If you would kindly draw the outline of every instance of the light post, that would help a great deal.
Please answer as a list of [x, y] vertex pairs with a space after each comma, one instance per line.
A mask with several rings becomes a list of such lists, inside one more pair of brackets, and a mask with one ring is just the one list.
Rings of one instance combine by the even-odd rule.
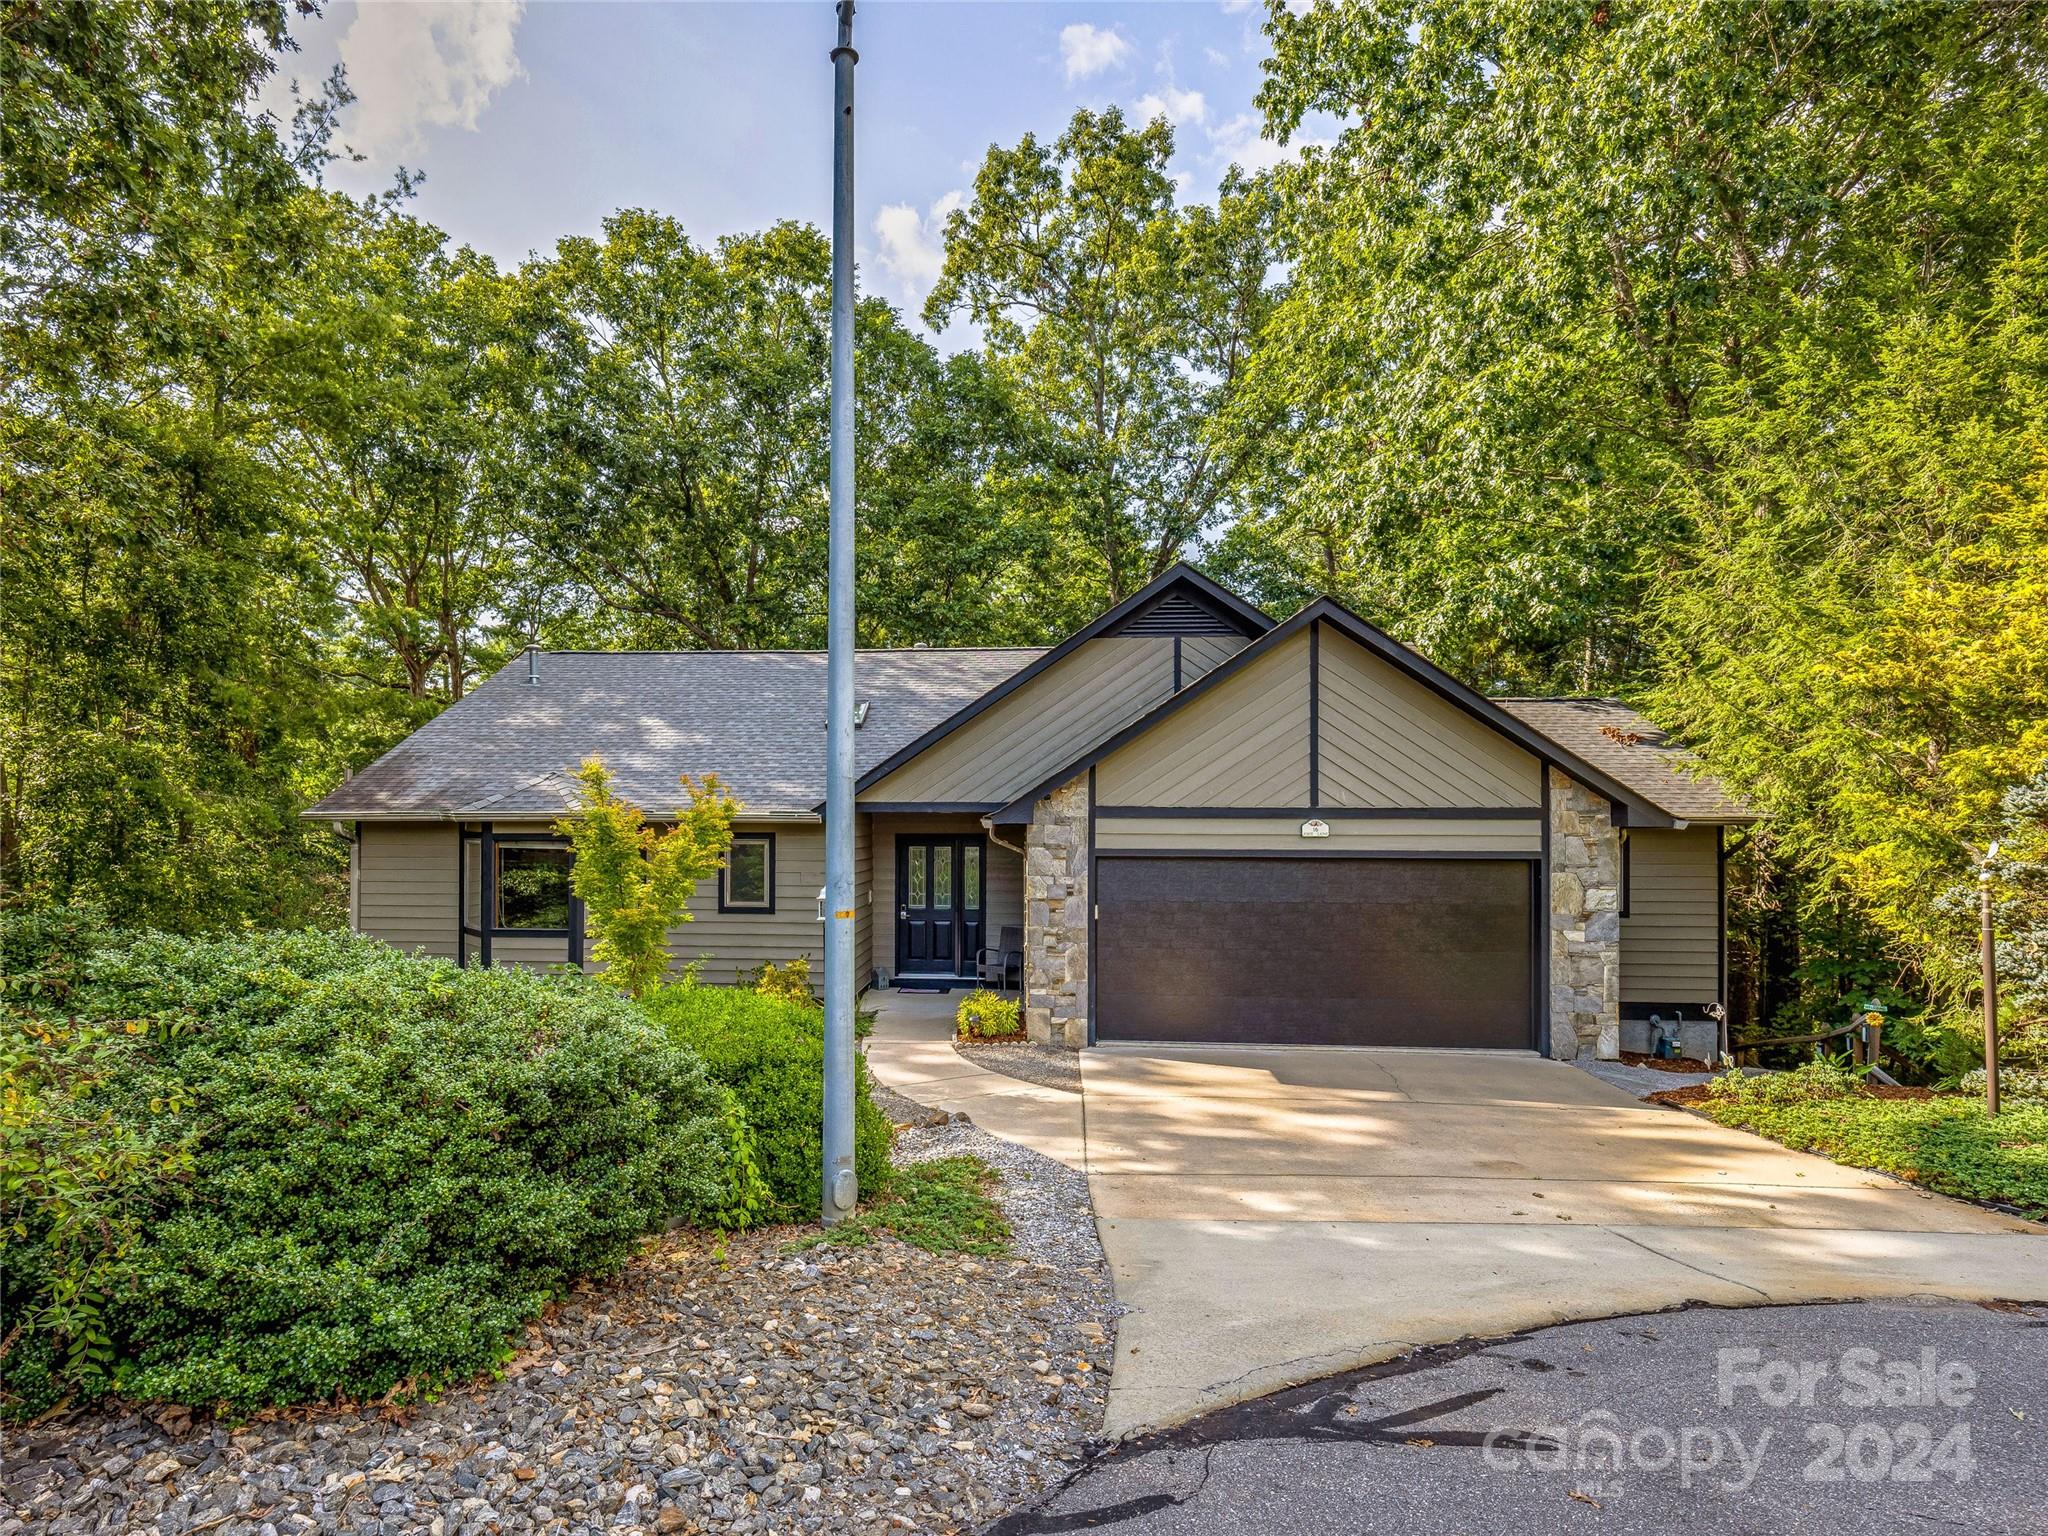
[[834, 69], [834, 155], [831, 280], [826, 817], [825, 966], [821, 1221], [829, 1227], [853, 1212], [858, 1194], [854, 1147], [854, 973], [855, 895], [853, 887], [855, 726], [854, 625], [854, 67], [858, 59], [852, 45], [853, 0], [837, 0], [837, 44], [830, 54]]
[[1992, 897], [1992, 865], [2000, 847], [1994, 840], [1981, 860], [1979, 873], [1980, 945], [1987, 1114], [1996, 1117], [2000, 1111], [2000, 1096], [1997, 1030], [1997, 979]]

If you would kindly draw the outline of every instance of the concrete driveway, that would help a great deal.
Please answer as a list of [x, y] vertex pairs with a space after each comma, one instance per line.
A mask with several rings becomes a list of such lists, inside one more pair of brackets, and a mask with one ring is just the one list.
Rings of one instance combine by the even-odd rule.
[[1646, 1105], [1570, 1066], [1523, 1055], [1302, 1049], [1151, 1050], [1099, 1048], [1084, 1053], [1085, 1161], [1123, 1316], [1104, 1432], [1119, 1437], [1427, 1345], [1700, 1301], [1723, 1306], [1930, 1294], [1962, 1299], [2048, 1300], [2048, 1236], [2038, 1227], [1808, 1156], [1675, 1110]]

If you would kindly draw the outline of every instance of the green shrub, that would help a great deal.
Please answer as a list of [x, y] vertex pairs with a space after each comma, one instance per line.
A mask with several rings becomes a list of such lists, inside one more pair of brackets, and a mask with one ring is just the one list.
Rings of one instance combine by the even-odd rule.
[[1714, 1100], [1739, 1105], [1769, 1106], [1811, 1103], [1844, 1098], [1861, 1092], [1864, 1081], [1863, 1074], [1835, 1059], [1813, 1059], [1790, 1071], [1749, 1074], [1734, 1069], [1723, 1074], [1708, 1086]]
[[[2012, 1067], [2001, 1064], [2000, 1079], [2001, 1102], [2048, 1104], [2048, 1071], [2021, 1067]], [[1981, 1099], [1986, 1090], [1986, 1072], [1981, 1066], [1961, 1076], [1959, 1092]]]
[[[42, 1068], [43, 1110], [34, 1127], [9, 1127], [9, 1158], [80, 1157], [80, 1137], [121, 1138], [140, 1155], [101, 1197], [110, 1210], [147, 1210], [83, 1272], [59, 1210], [31, 1184], [7, 1183], [5, 1220], [21, 1233], [0, 1259], [0, 1281], [24, 1330], [0, 1364], [10, 1408], [32, 1413], [62, 1396], [118, 1389], [138, 1397], [249, 1408], [295, 1401], [417, 1395], [506, 1359], [520, 1328], [575, 1276], [614, 1270], [639, 1236], [676, 1217], [710, 1221], [746, 1197], [729, 1100], [694, 1059], [613, 990], [584, 980], [410, 958], [369, 940], [312, 932], [205, 940], [141, 934], [92, 955], [68, 1000], [81, 1040], [107, 1020], [143, 1023], [66, 1090]], [[100, 1298], [104, 1359], [79, 1363], [61, 1314], [82, 1275]], [[7, 1026], [16, 1047], [52, 1031], [52, 1019], [13, 1008]]]
[[818, 1002], [811, 986], [809, 958], [799, 955], [779, 967], [772, 962], [763, 962], [756, 970], [740, 975], [741, 984], [763, 995], [814, 1007]]
[[[768, 1186], [771, 1200], [761, 1214], [771, 1220], [814, 1220], [821, 1206], [823, 1029], [820, 1009], [738, 988], [679, 985], [659, 989], [643, 1001], [648, 1014], [701, 1057], [708, 1071], [738, 1097], [752, 1134], [755, 1161]], [[878, 1191], [886, 1172], [891, 1129], [887, 1117], [871, 1103], [866, 1061], [856, 1052], [856, 1172], [863, 1191]]]
[[956, 1011], [957, 1034], [961, 1039], [1009, 1037], [1020, 1033], [1020, 1001], [983, 988], [973, 991], [963, 998]]

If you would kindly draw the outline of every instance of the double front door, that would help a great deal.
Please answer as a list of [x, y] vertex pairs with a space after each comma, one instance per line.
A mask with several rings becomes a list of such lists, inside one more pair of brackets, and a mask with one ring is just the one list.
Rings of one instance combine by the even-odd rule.
[[980, 836], [898, 834], [896, 887], [897, 903], [895, 970], [899, 976], [973, 976], [978, 951], [984, 946], [985, 848]]

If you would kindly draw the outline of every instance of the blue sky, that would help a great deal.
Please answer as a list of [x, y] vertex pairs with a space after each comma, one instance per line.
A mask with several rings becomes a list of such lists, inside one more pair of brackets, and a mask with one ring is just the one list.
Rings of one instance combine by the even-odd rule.
[[[359, 99], [342, 119], [342, 138], [367, 157], [330, 178], [353, 193], [384, 187], [401, 164], [426, 173], [414, 211], [506, 264], [549, 249], [561, 234], [594, 233], [611, 210], [638, 205], [673, 214], [700, 241], [789, 218], [829, 221], [832, 7], [828, 0], [743, 3], [629, 3], [617, 0], [366, 0], [335, 4], [294, 31], [301, 47], [265, 93], [271, 104], [286, 100], [285, 79], [317, 80], [341, 60]], [[1135, 4], [864, 0], [856, 17], [859, 251], [863, 291], [883, 294], [912, 316], [938, 271], [937, 231], [991, 142], [1013, 143], [1028, 131], [1055, 137], [1076, 107], [1110, 105], [1175, 121], [1184, 197], [1209, 198], [1228, 163], [1270, 164], [1279, 151], [1257, 136], [1263, 8], [1246, 0]]]

